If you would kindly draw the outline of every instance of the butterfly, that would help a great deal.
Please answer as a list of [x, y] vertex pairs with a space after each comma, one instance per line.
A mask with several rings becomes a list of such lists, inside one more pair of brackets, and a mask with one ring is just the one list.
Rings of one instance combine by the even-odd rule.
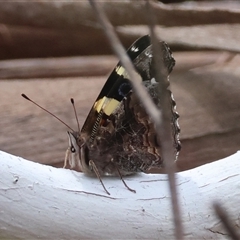
[[[108, 175], [112, 176], [119, 175], [126, 187], [131, 191], [136, 191], [127, 186], [122, 176], [124, 176], [139, 172], [147, 172], [150, 168], [155, 167], [162, 168], [164, 163], [160, 151], [162, 139], [158, 139], [153, 123], [144, 108], [133, 89], [127, 73], [119, 62], [110, 75], [93, 105], [80, 131], [68, 131], [69, 141], [69, 146], [66, 152], [64, 167], [69, 164], [70, 168], [78, 168], [84, 173], [97, 176], [106, 192], [110, 194], [105, 187], [100, 176]], [[146, 88], [152, 99], [158, 108], [161, 109], [158, 93], [158, 83], [154, 78], [153, 55], [150, 35], [145, 35], [137, 40], [128, 48], [127, 53], [134, 65], [136, 71], [141, 77], [142, 83]], [[173, 146], [175, 150], [177, 159], [181, 146], [179, 139], [179, 135], [180, 129], [178, 123], [179, 114], [176, 111], [176, 104], [170, 90], [168, 90], [172, 116], [171, 121]], [[161, 47], [164, 65], [167, 69], [169, 74], [173, 69], [175, 62], [170, 49], [165, 42], [159, 42]]]

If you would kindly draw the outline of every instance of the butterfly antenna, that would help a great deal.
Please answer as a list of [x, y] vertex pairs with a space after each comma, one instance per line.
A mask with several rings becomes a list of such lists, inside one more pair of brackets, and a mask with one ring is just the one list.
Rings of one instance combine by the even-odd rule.
[[47, 110], [47, 109], [44, 108], [32, 100], [24, 94], [21, 94], [22, 97], [31, 102], [35, 105], [42, 109], [42, 110], [46, 112], [52, 116], [63, 124], [73, 132], [75, 131], [68, 125], [55, 115]]
[[78, 127], [79, 135], [80, 133], [80, 127], [79, 120], [78, 119], [76, 110], [74, 100], [75, 99], [71, 98], [71, 102], [73, 107], [76, 119]]

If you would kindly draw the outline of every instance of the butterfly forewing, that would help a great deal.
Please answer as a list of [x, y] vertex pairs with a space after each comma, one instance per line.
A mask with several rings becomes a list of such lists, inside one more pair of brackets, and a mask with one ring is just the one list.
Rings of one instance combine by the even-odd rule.
[[[102, 114], [101, 112], [105, 107], [108, 111], [104, 114], [107, 114], [117, 107], [127, 93], [131, 90], [131, 86], [127, 77], [126, 79], [126, 74], [127, 74], [125, 70], [122, 66], [120, 62], [119, 62], [108, 78], [100, 93], [91, 109], [87, 118], [82, 128], [81, 132], [89, 133], [93, 131], [94, 125], [98, 128], [97, 124], [95, 120], [97, 116]], [[128, 48], [127, 53], [131, 60], [133, 61], [151, 44], [150, 37], [146, 35], [137, 40]]]
[[[90, 142], [93, 142], [98, 133], [100, 127], [106, 125], [107, 122], [112, 114], [119, 106], [122, 101], [132, 89], [132, 86], [129, 80], [128, 75], [124, 67], [119, 62], [107, 80], [95, 102], [82, 128], [81, 133], [85, 135], [86, 140], [90, 139]], [[141, 76], [143, 82], [146, 82], [154, 78], [154, 71], [152, 62], [153, 56], [150, 37], [146, 35], [136, 41], [128, 48], [127, 53], [130, 58], [135, 66], [136, 70]], [[165, 42], [160, 42], [163, 57], [163, 61], [169, 73], [171, 72], [174, 65], [175, 65], [175, 61], [169, 48]], [[158, 104], [158, 98], [156, 98], [154, 103]], [[157, 94], [152, 92], [152, 97]], [[174, 122], [174, 126], [176, 129], [176, 125]], [[174, 100], [172, 99], [172, 100], [174, 104]]]

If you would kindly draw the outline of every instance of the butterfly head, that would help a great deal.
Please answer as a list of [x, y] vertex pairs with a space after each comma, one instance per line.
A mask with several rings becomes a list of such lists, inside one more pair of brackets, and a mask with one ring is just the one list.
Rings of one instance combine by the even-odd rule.
[[92, 172], [89, 166], [89, 163], [87, 151], [86, 141], [83, 135], [76, 131], [73, 132], [69, 131], [68, 132], [69, 144], [68, 148], [66, 152], [65, 161], [65, 165], [64, 163], [65, 167], [68, 161], [69, 164], [71, 169], [81, 170], [82, 172], [91, 174]]

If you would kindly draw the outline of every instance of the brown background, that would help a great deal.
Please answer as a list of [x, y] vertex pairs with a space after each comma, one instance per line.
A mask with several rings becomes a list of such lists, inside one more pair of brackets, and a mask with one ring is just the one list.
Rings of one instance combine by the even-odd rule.
[[[2, 15], [0, 33], [1, 56], [0, 67], [0, 149], [9, 153], [23, 157], [30, 160], [56, 166], [62, 166], [66, 149], [68, 145], [67, 134], [67, 128], [53, 118], [22, 98], [20, 93], [24, 93], [59, 117], [76, 130], [76, 121], [69, 99], [73, 97], [76, 104], [79, 120], [82, 125], [100, 90], [117, 61], [113, 56], [100, 56], [71, 58], [71, 55], [109, 54], [110, 51], [106, 40], [99, 29], [90, 27], [76, 31], [70, 35], [68, 31], [56, 30], [54, 25], [47, 29], [36, 25], [32, 26], [19, 20], [19, 24], [9, 25], [9, 18], [5, 21]], [[177, 62], [174, 70], [170, 77], [172, 90], [177, 104], [177, 109], [180, 115], [182, 150], [177, 164], [179, 170], [189, 169], [234, 154], [240, 147], [240, 73], [240, 59], [238, 53], [240, 46], [238, 42], [240, 33], [240, 28], [237, 22], [224, 24], [211, 25], [211, 18], [206, 25], [201, 25], [196, 21], [195, 26], [185, 26], [159, 28], [159, 36], [170, 44]], [[126, 47], [136, 38], [146, 33], [146, 27], [141, 27], [138, 22], [138, 27], [117, 27], [118, 32]], [[54, 58], [50, 65], [49, 57], [60, 56], [67, 58], [63, 59]], [[196, 15], [201, 13], [204, 17], [204, 11], [195, 7]], [[225, 13], [223, 9], [221, 22], [224, 22]], [[170, 6], [176, 13], [176, 6]], [[42, 57], [40, 60], [33, 57]], [[191, 23], [194, 25], [194, 17]], [[0, 11], [4, 10], [2, 5]]]

